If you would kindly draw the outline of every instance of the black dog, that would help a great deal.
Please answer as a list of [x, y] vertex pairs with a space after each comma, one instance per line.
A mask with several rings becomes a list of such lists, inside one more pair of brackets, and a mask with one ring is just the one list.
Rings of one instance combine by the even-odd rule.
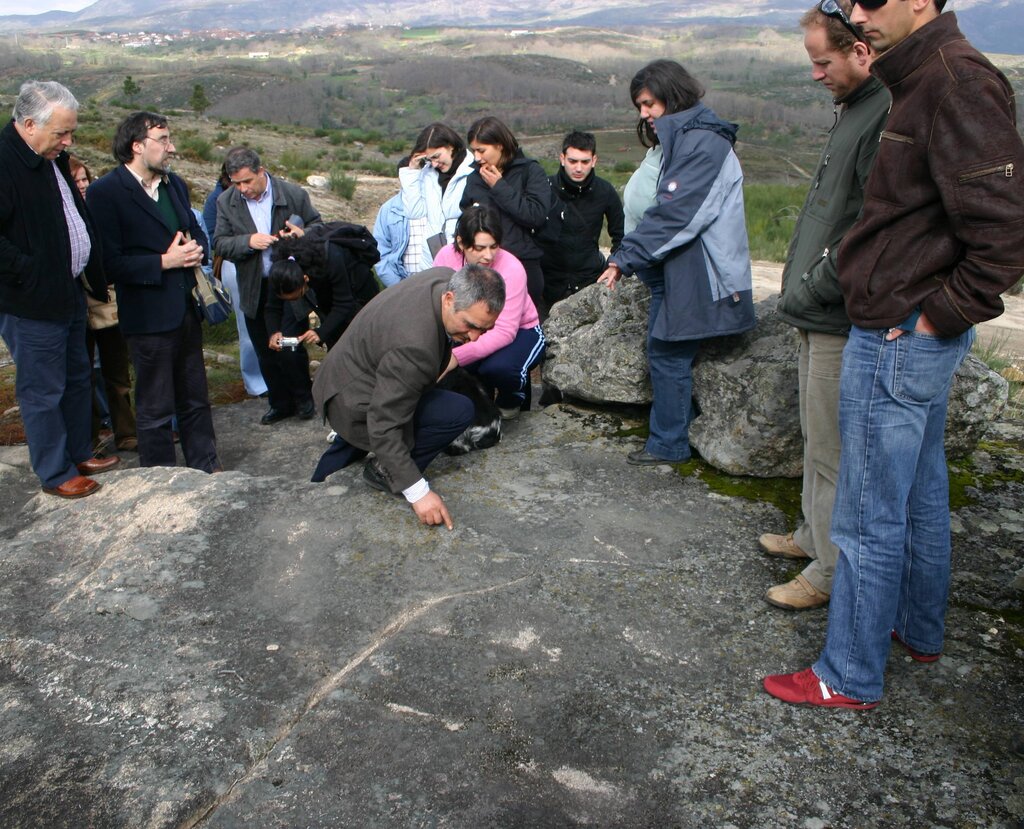
[[501, 419], [500, 412], [493, 398], [475, 375], [457, 366], [438, 383], [438, 388], [454, 391], [467, 397], [474, 403], [475, 415], [473, 424], [446, 448], [445, 452], [450, 455], [460, 455], [474, 450], [492, 447], [501, 440]]

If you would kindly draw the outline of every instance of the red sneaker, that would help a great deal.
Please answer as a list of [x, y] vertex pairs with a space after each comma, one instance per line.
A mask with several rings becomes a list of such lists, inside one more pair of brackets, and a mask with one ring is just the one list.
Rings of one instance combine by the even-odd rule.
[[877, 706], [880, 701], [864, 702], [847, 697], [835, 692], [816, 676], [811, 668], [791, 674], [770, 675], [764, 678], [763, 683], [765, 690], [771, 695], [788, 703], [826, 707], [835, 707], [867, 710]]
[[891, 633], [891, 638], [905, 649], [909, 656], [915, 661], [923, 663], [931, 663], [940, 659], [942, 653], [923, 653], [914, 649], [901, 639], [894, 629]]

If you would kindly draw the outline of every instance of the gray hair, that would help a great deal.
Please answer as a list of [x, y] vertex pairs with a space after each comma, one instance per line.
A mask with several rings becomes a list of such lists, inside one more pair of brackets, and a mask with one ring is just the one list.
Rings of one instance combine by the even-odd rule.
[[501, 313], [505, 303], [505, 283], [500, 274], [493, 269], [482, 265], [468, 264], [453, 274], [448, 283], [447, 290], [454, 294], [454, 310], [461, 311], [481, 301], [485, 303], [490, 313]]
[[22, 84], [13, 109], [13, 117], [18, 124], [23, 125], [27, 119], [31, 119], [39, 126], [45, 125], [49, 120], [55, 107], [60, 107], [77, 112], [79, 108], [79, 103], [69, 90], [58, 82], [29, 80]]
[[225, 157], [224, 166], [225, 171], [229, 177], [235, 175], [243, 169], [247, 168], [255, 172], [259, 171], [262, 167], [261, 161], [257, 152], [249, 147], [240, 146], [230, 149]]

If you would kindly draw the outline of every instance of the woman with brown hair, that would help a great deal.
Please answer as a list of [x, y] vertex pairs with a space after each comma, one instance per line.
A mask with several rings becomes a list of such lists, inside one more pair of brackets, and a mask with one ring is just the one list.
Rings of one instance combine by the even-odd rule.
[[472, 205], [490, 205], [498, 212], [502, 226], [503, 248], [520, 260], [526, 272], [529, 296], [539, 310], [542, 306], [544, 280], [540, 262], [543, 252], [533, 237], [535, 232], [543, 228], [554, 205], [552, 189], [546, 173], [538, 162], [525, 156], [511, 130], [498, 118], [490, 116], [476, 120], [469, 129], [467, 137], [469, 148], [475, 159], [474, 170], [468, 177], [461, 205], [463, 210]]

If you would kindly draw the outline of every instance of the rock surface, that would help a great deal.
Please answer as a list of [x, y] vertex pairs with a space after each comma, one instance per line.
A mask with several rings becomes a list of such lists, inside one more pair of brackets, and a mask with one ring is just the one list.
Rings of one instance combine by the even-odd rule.
[[[740, 336], [707, 340], [694, 367], [693, 396], [700, 413], [690, 428], [690, 442], [707, 462], [730, 474], [763, 477], [799, 477], [802, 472], [802, 441], [799, 422], [797, 362], [799, 347], [798, 333], [776, 314], [777, 295], [755, 304], [759, 324], [754, 330]], [[555, 305], [545, 326], [549, 347], [543, 373], [545, 381], [559, 387], [564, 394], [587, 402], [650, 404], [651, 390], [646, 361], [646, 322], [649, 293], [637, 279], [626, 279], [612, 292], [594, 285]], [[1009, 384], [975, 357], [969, 356], [955, 377], [947, 421], [946, 444], [949, 457], [964, 457], [974, 450], [1006, 405]]]
[[764, 603], [762, 593], [794, 568], [757, 552], [757, 534], [788, 529], [791, 520], [769, 504], [715, 491], [698, 477], [625, 465], [624, 454], [640, 440], [616, 436], [638, 423], [578, 408], [553, 407], [508, 424], [501, 445], [481, 453], [438, 460], [429, 477], [454, 513], [455, 531], [422, 528], [402, 501], [366, 488], [356, 466], [319, 485], [306, 483], [327, 431], [307, 421], [256, 426], [263, 404], [251, 402], [214, 410], [225, 475], [208, 476], [188, 470], [123, 468], [102, 476], [103, 490], [71, 503], [40, 494], [23, 447], [0, 449], [0, 803], [3, 827], [567, 827], [695, 827], [922, 826], [1009, 827], [1024, 816], [1024, 764], [1008, 753], [1009, 738], [1021, 728], [1023, 630], [1012, 582], [1024, 565], [1024, 426], [1010, 424], [974, 462], [981, 475], [954, 516], [954, 577], [945, 656], [932, 666], [918, 665], [895, 649], [889, 657], [885, 703], [873, 712], [820, 712], [779, 704], [759, 688], [763, 674], [809, 665], [823, 642], [826, 613], [788, 614]]

